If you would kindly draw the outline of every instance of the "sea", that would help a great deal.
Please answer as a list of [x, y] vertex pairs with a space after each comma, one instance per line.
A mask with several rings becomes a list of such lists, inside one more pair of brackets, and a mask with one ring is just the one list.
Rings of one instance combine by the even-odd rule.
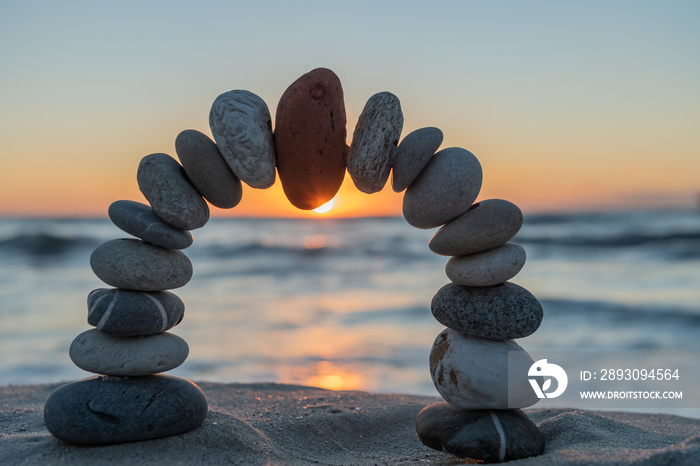
[[[204, 228], [193, 232], [195, 243], [184, 251], [193, 262], [194, 276], [186, 286], [173, 291], [185, 301], [185, 319], [171, 331], [185, 339], [191, 348], [188, 360], [170, 373], [200, 382], [273, 382], [319, 386], [326, 388], [438, 396], [428, 370], [428, 356], [434, 339], [444, 328], [431, 316], [430, 301], [438, 289], [449, 282], [443, 270], [447, 258], [430, 252], [427, 243], [436, 230], [416, 230], [400, 218], [300, 219], [213, 218]], [[528, 261], [513, 281], [532, 292], [542, 303], [545, 318], [537, 332], [517, 342], [528, 351], [598, 350], [603, 351], [700, 351], [700, 210], [530, 214], [514, 240], [525, 248]], [[73, 338], [88, 329], [86, 297], [94, 288], [107, 287], [92, 274], [88, 259], [93, 249], [105, 241], [128, 236], [105, 219], [1, 218], [0, 223], [0, 385], [72, 381], [91, 375], [73, 366], [67, 351]]]

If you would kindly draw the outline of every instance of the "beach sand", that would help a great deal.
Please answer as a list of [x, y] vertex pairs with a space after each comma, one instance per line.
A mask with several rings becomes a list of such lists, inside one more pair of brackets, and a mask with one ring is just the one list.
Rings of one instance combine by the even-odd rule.
[[[415, 435], [415, 418], [420, 409], [441, 399], [427, 397], [368, 393], [356, 391], [332, 391], [309, 387], [274, 384], [227, 384], [199, 383], [209, 402], [209, 412], [202, 426], [182, 435], [149, 441], [98, 447], [82, 447], [66, 445], [48, 434], [43, 424], [43, 405], [49, 394], [61, 384], [0, 387], [0, 465], [66, 464], [77, 465], [123, 464], [279, 464], [288, 465], [461, 464], [470, 462], [424, 447]], [[700, 465], [700, 420], [667, 415], [553, 409], [525, 410], [546, 436], [547, 446], [543, 456], [507, 463], [515, 465], [637, 465]]]

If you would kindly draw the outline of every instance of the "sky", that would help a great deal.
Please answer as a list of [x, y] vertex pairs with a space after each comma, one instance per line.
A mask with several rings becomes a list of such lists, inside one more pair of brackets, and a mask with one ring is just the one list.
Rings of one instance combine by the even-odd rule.
[[[216, 96], [233, 89], [248, 89], [266, 100], [273, 117], [279, 97], [294, 80], [317, 66], [333, 69], [342, 81], [348, 120], [348, 143], [366, 100], [376, 92], [389, 91], [400, 97], [404, 118], [403, 136], [420, 127], [437, 126], [445, 135], [442, 148], [456, 146], [468, 149], [480, 159], [485, 177], [480, 199], [505, 198], [519, 205], [525, 212], [698, 206], [700, 199], [700, 2], [694, 1], [391, 1], [186, 1], [53, 2], [1, 0], [0, 13], [0, 216], [104, 216], [110, 203], [121, 198], [145, 202], [135, 181], [139, 159], [157, 151], [175, 156], [174, 141], [180, 131], [192, 128], [210, 135], [208, 112]], [[348, 176], [328, 216], [401, 215], [401, 196], [389, 188], [374, 196], [359, 193]], [[245, 187], [242, 202], [233, 210], [212, 209], [213, 216], [319, 216], [314, 212], [299, 211], [286, 201], [279, 182], [265, 191]]]

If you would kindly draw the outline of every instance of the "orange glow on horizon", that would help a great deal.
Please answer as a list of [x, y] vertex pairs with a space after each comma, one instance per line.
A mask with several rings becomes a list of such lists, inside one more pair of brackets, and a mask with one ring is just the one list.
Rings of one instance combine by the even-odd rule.
[[[478, 200], [500, 198], [516, 203], [525, 213], [656, 208], [698, 208], [697, 185], [691, 163], [681, 174], [674, 164], [638, 166], [633, 175], [629, 175], [629, 164], [624, 160], [609, 163], [602, 173], [595, 162], [573, 170], [568, 161], [539, 155], [535, 152], [522, 154], [518, 160], [508, 159], [507, 154], [515, 152], [508, 145], [487, 149], [476, 147], [474, 153], [481, 159], [485, 180]], [[134, 173], [140, 159], [133, 155], [128, 164], [115, 153], [108, 153], [88, 165], [78, 159], [64, 165], [68, 167], [88, 167], [74, 173], [64, 174], [65, 166], [55, 163], [36, 164], [36, 159], [26, 158], [13, 160], [0, 184], [0, 216], [35, 217], [106, 217], [109, 205], [116, 200], [126, 199], [147, 203], [138, 188]], [[265, 217], [322, 219], [357, 217], [397, 217], [402, 215], [402, 193], [394, 193], [389, 179], [381, 192], [369, 195], [359, 192], [348, 174], [333, 201], [333, 207], [326, 213], [297, 209], [287, 200], [279, 180], [269, 189], [253, 189], [244, 183], [242, 201], [233, 209], [210, 208], [212, 217]], [[584, 154], [573, 151], [566, 158], [584, 159]], [[464, 146], [457, 140], [445, 145]], [[16, 173], [32, 173], [31, 177], [13, 175]], [[69, 156], [62, 153], [57, 159], [62, 160]], [[37, 171], [36, 166], [45, 168]]]
[[390, 179], [381, 192], [370, 195], [359, 192], [347, 172], [344, 181], [335, 197], [330, 201], [319, 208], [329, 208], [324, 213], [317, 210], [302, 210], [295, 207], [287, 199], [278, 178], [271, 188], [263, 190], [251, 188], [244, 184], [242, 201], [235, 208], [226, 210], [220, 209], [212, 209], [212, 216], [269, 217], [319, 218], [375, 217], [380, 216], [396, 216], [401, 215], [403, 193], [396, 193], [392, 191]]

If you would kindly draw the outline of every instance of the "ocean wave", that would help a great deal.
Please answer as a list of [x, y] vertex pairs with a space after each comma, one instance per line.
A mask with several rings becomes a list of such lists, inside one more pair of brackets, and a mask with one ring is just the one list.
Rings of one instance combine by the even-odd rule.
[[529, 225], [562, 225], [574, 223], [579, 223], [583, 222], [588, 223], [596, 223], [610, 219], [611, 213], [576, 213], [564, 214], [560, 213], [542, 214], [533, 214], [525, 216], [525, 223]]
[[42, 257], [66, 255], [82, 248], [95, 246], [98, 242], [97, 238], [85, 237], [68, 237], [47, 233], [29, 233], [25, 234], [20, 234], [0, 240], [0, 251], [16, 255], [24, 255], [32, 257]]
[[[414, 231], [400, 219], [344, 219], [323, 223], [321, 227], [310, 228], [309, 223], [299, 220], [266, 219], [245, 220], [214, 219], [210, 227], [197, 232], [194, 245], [184, 251], [189, 257], [215, 261], [236, 258], [308, 258], [331, 259], [380, 258], [391, 261], [398, 266], [434, 261], [435, 257], [428, 248], [429, 232]], [[538, 253], [552, 255], [566, 259], [572, 254], [595, 252], [606, 254], [612, 251], [639, 252], [644, 260], [686, 261], [700, 259], [700, 216], [693, 213], [646, 216], [639, 214], [615, 215], [602, 214], [554, 214], [529, 216], [514, 241], [523, 245], [536, 247]], [[98, 220], [29, 221], [17, 220], [0, 222], [0, 254], [44, 258], [62, 259], [77, 251], [84, 253], [104, 241], [122, 236], [108, 219]]]
[[692, 309], [658, 305], [625, 304], [612, 302], [556, 299], [542, 299], [541, 301], [547, 319], [551, 319], [579, 317], [605, 319], [616, 325], [628, 324], [636, 326], [653, 328], [660, 325], [674, 325], [687, 331], [693, 329], [700, 329], [700, 308]]
[[568, 247], [609, 248], [624, 248], [653, 245], [658, 246], [687, 246], [690, 253], [700, 250], [700, 231], [693, 232], [649, 233], [625, 233], [616, 235], [604, 236], [592, 235], [588, 236], [578, 235], [554, 237], [548, 236], [537, 236], [524, 234], [516, 236], [515, 241], [521, 244], [564, 246]]
[[302, 259], [307, 258], [355, 258], [359, 257], [391, 259], [400, 262], [413, 262], [434, 258], [425, 244], [424, 251], [419, 252], [410, 245], [397, 244], [392, 247], [388, 246], [384, 248], [373, 244], [359, 245], [335, 246], [326, 245], [309, 247], [304, 245], [295, 246], [279, 245], [272, 245], [260, 243], [251, 243], [239, 245], [209, 244], [196, 244], [184, 252], [194, 258], [198, 257], [215, 260], [232, 259], [250, 259], [271, 257], [278, 258]]
[[224, 245], [220, 244], [202, 245], [193, 246], [192, 250], [197, 254], [215, 258], [249, 257], [259, 255], [269, 255], [280, 256], [291, 255], [296, 256], [303, 255], [305, 256], [326, 254], [330, 252], [331, 248], [326, 247], [312, 248], [276, 245], [267, 245], [260, 243], [251, 243], [240, 245]]

